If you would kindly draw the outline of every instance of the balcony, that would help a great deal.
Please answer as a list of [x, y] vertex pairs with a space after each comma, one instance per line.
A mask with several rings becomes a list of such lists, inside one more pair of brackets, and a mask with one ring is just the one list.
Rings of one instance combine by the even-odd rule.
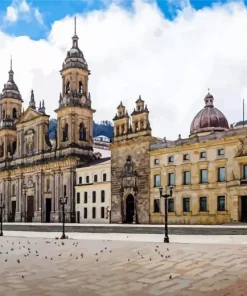
[[241, 179], [240, 181], [240, 185], [245, 186], [247, 186], [247, 179]]

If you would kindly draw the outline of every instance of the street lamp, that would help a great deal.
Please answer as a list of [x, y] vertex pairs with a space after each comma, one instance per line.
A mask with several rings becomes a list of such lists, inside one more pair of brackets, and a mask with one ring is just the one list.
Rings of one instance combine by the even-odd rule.
[[163, 188], [161, 185], [159, 189], [160, 193], [160, 200], [163, 196], [164, 200], [165, 217], [165, 232], [164, 243], [169, 243], [168, 230], [168, 206], [167, 201], [168, 197], [171, 197], [173, 192], [173, 188], [171, 185], [169, 188], [169, 195], [167, 192], [168, 186], [166, 188], [166, 192], [164, 195], [163, 192]]
[[62, 211], [63, 217], [62, 221], [63, 225], [63, 230], [62, 230], [63, 232], [61, 238], [62, 239], [66, 239], [67, 237], [65, 235], [65, 206], [67, 203], [68, 197], [64, 196], [65, 197], [60, 197], [59, 201], [60, 201], [61, 206], [62, 204]]
[[0, 236], [3, 236], [2, 228], [3, 224], [2, 226], [3, 222], [3, 210], [5, 207], [4, 201], [2, 199], [2, 192], [1, 194], [0, 209], [1, 216], [1, 220], [0, 223], [1, 221]]

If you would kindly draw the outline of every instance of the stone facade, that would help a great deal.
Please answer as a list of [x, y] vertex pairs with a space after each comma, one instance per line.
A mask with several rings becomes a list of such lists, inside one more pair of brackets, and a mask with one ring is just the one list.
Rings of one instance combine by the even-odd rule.
[[[220, 224], [230, 222], [247, 221], [247, 127], [235, 129], [232, 127], [227, 130], [218, 131], [212, 130], [204, 128], [203, 133], [194, 133], [190, 138], [184, 139], [179, 138], [175, 141], [169, 141], [165, 139], [150, 145], [150, 164], [151, 168], [150, 181], [150, 223], [157, 224], [164, 223], [164, 200], [160, 201], [160, 195], [159, 190], [160, 184], [164, 187], [169, 186], [173, 187], [173, 196], [168, 198], [168, 222], [171, 224]], [[224, 120], [225, 127], [227, 125]], [[218, 130], [222, 127], [217, 127]]]
[[66, 207], [66, 221], [75, 221], [75, 197], [74, 186], [76, 182], [76, 166], [89, 163], [93, 158], [93, 143], [92, 132], [94, 111], [91, 107], [91, 98], [88, 89], [88, 77], [90, 73], [82, 52], [78, 46], [78, 37], [75, 33], [72, 39], [72, 48], [68, 52], [61, 71], [62, 81], [62, 90], [60, 94], [58, 107], [56, 111], [58, 122], [55, 142], [49, 140], [49, 115], [46, 114], [44, 100], [37, 108], [34, 94], [32, 90], [28, 109], [22, 111], [22, 98], [14, 79], [14, 74], [11, 63], [8, 82], [6, 83], [0, 96], [0, 200], [5, 203], [4, 216], [4, 221], [25, 221], [30, 222], [34, 221], [55, 222], [61, 220], [61, 207], [59, 201], [60, 196], [68, 196], [68, 201]]
[[149, 223], [149, 186], [150, 166], [149, 145], [153, 140], [149, 120], [149, 112], [146, 105], [144, 108], [144, 102], [140, 97], [136, 102], [136, 107], [131, 115], [131, 123], [128, 113], [122, 103], [118, 106], [118, 112], [114, 118], [114, 136], [111, 145], [111, 172], [112, 186], [111, 184], [112, 200], [111, 219], [112, 223], [140, 223], [145, 224]]

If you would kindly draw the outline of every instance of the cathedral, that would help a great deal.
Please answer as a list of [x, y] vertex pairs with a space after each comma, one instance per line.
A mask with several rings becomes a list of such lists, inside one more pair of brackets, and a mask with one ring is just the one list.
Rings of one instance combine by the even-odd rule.
[[4, 216], [4, 221], [29, 222], [56, 222], [61, 221], [61, 207], [59, 201], [60, 197], [68, 197], [66, 212], [66, 222], [75, 222], [75, 195], [74, 188], [76, 181], [76, 167], [88, 163], [93, 160], [93, 112], [91, 98], [88, 89], [88, 80], [90, 73], [88, 66], [83, 54], [78, 45], [78, 37], [76, 33], [76, 18], [75, 21], [75, 30], [72, 40], [72, 47], [68, 52], [60, 72], [62, 79], [62, 90], [59, 97], [58, 107], [55, 111], [57, 115], [57, 128], [55, 142], [49, 139], [49, 116], [46, 112], [44, 101], [37, 103], [35, 99], [35, 93], [32, 89], [28, 108], [24, 111], [22, 106], [23, 100], [18, 87], [14, 79], [14, 74], [11, 63], [7, 81], [0, 95], [0, 199], [5, 203]]

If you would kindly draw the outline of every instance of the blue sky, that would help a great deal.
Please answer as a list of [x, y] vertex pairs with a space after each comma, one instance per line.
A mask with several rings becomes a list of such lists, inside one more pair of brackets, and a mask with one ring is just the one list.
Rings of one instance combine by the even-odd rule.
[[[68, 15], [73, 15], [77, 13], [86, 13], [95, 10], [103, 10], [108, 8], [108, 6], [115, 0], [35, 0], [31, 1], [27, 0], [28, 5], [39, 10], [43, 20], [43, 24], [41, 25], [31, 17], [29, 18], [21, 18], [16, 22], [6, 22], [2, 21], [0, 30], [14, 36], [21, 36], [26, 35], [35, 40], [46, 38], [54, 21], [62, 19]], [[185, 2], [182, 0], [156, 0], [158, 6], [168, 19], [172, 19], [176, 16], [176, 12], [180, 7], [180, 3]], [[225, 0], [216, 1], [210, 0], [190, 0], [191, 5], [194, 9], [198, 10], [204, 7], [213, 7], [211, 5], [229, 2]], [[0, 16], [3, 21], [6, 13], [7, 7], [11, 6], [15, 1], [17, 2], [22, 0], [0, 0]], [[127, 9], [131, 9], [132, 4], [132, 0], [121, 0], [119, 5]], [[155, 2], [155, 0], [147, 0], [150, 2]]]

